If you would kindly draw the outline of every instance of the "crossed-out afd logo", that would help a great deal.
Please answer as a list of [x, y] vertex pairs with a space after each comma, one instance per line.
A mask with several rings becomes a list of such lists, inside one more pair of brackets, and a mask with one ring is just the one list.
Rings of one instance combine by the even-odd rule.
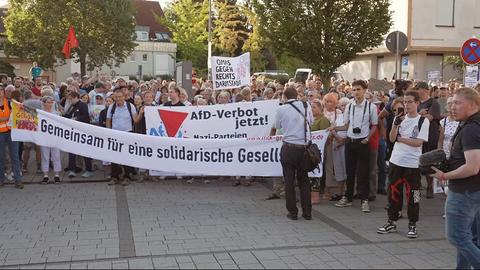
[[179, 132], [180, 128], [187, 117], [189, 113], [183, 112], [177, 112], [160, 109], [158, 111], [161, 120], [162, 120], [163, 124], [161, 123], [157, 130], [152, 128], [149, 133], [154, 136], [159, 136], [166, 137], [164, 136], [172, 137], [176, 137], [183, 138], [183, 132]]

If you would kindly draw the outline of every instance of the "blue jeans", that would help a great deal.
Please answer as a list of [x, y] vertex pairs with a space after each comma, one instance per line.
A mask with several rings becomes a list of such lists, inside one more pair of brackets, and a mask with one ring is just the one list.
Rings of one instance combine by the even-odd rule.
[[467, 192], [464, 194], [451, 191], [448, 194], [447, 200], [445, 208], [446, 212], [446, 231], [449, 242], [457, 248], [457, 269], [469, 269], [472, 267], [475, 269], [480, 269], [480, 241], [479, 237], [480, 229], [480, 191], [472, 193]]
[[5, 133], [0, 133], [0, 182], [4, 182], [5, 178], [5, 163], [6, 147], [8, 146], [10, 158], [12, 164], [12, 168], [14, 175], [15, 182], [20, 182], [21, 180], [20, 168], [19, 151], [19, 142], [13, 141], [11, 139], [11, 132]]
[[380, 137], [379, 144], [378, 155], [377, 159], [378, 171], [378, 184], [377, 189], [380, 190], [385, 190], [386, 192], [386, 179], [387, 175], [386, 160], [386, 155], [387, 147], [385, 139], [381, 138]]

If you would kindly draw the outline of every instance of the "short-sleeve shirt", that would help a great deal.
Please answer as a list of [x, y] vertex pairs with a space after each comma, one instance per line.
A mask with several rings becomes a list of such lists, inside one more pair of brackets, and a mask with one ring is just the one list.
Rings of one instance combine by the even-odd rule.
[[447, 159], [450, 157], [451, 147], [452, 143], [451, 141], [458, 127], [459, 123], [460, 122], [453, 120], [449, 120], [447, 116], [446, 118], [442, 119], [440, 122], [441, 127], [444, 129], [444, 138], [442, 147], [445, 153], [446, 153]]
[[[396, 142], [394, 146], [392, 154], [389, 162], [390, 162], [398, 166], [409, 168], [419, 168], [419, 159], [422, 153], [422, 146], [418, 147], [410, 146], [404, 143]], [[400, 137], [407, 138], [421, 139], [425, 142], [428, 141], [430, 121], [426, 118], [424, 120], [421, 127], [419, 127], [419, 120], [421, 116], [419, 115], [413, 118], [408, 117], [408, 114], [400, 125], [398, 131]]]
[[[305, 145], [305, 126], [304, 115], [305, 109], [303, 103], [300, 101], [290, 100], [283, 105], [278, 107], [274, 124], [274, 128], [278, 129], [282, 129], [283, 135], [283, 141], [288, 143], [300, 145]], [[310, 124], [313, 122], [313, 116], [312, 111], [310, 105], [307, 105], [307, 119]], [[291, 106], [294, 105], [303, 113], [301, 114], [298, 112]], [[307, 134], [307, 140], [309, 140], [309, 134]], [[307, 132], [309, 128], [307, 124]]]
[[424, 102], [421, 102], [418, 107], [418, 111], [422, 111], [420, 110], [425, 109], [429, 112], [427, 113], [433, 116], [433, 120], [430, 125], [429, 135], [428, 142], [427, 141], [429, 148], [428, 147], [427, 150], [436, 149], [438, 144], [439, 136], [439, 125], [438, 123], [441, 118], [440, 109], [440, 105], [435, 99], [431, 98]]
[[[371, 125], [377, 125], [378, 123], [377, 107], [365, 99], [359, 104], [355, 101], [349, 104], [346, 108], [344, 114], [344, 119], [346, 119], [349, 124], [347, 132], [347, 137], [354, 139], [362, 139], [368, 137], [370, 130]], [[354, 134], [353, 131], [354, 128], [360, 128], [361, 132], [358, 134]]]
[[116, 108], [113, 114], [113, 117], [111, 112], [114, 104], [110, 105], [107, 112], [107, 119], [112, 119], [112, 129], [121, 131], [125, 131], [129, 132], [133, 131], [132, 116], [134, 119], [137, 113], [134, 105], [130, 104], [132, 115], [131, 117], [127, 107], [128, 105], [126, 101], [123, 106], [118, 106], [118, 104], [117, 103]]
[[[471, 120], [476, 119], [480, 122], [480, 113], [477, 113], [472, 116], [465, 123], [461, 123], [457, 134], [454, 139], [450, 158], [448, 161], [450, 171], [457, 169], [466, 163], [464, 152], [471, 150], [476, 150], [480, 149], [480, 125]], [[449, 190], [459, 193], [472, 192], [480, 191], [480, 174], [461, 179], [456, 179], [449, 181]]]

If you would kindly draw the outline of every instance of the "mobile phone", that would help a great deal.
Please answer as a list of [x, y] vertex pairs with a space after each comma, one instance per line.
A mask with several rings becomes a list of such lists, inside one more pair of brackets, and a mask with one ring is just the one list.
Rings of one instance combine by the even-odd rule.
[[397, 115], [405, 114], [404, 113], [404, 108], [403, 107], [399, 107], [398, 109], [397, 107]]

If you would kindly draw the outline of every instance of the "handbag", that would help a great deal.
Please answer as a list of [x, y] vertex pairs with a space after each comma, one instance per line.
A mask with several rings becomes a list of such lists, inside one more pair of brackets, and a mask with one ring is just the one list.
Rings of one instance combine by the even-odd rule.
[[318, 168], [319, 170], [321, 161], [322, 163], [321, 156], [321, 152], [317, 144], [313, 143], [310, 138], [307, 142], [307, 123], [310, 128], [309, 131], [311, 137], [311, 127], [307, 120], [307, 111], [308, 105], [304, 100], [303, 103], [305, 111], [304, 115], [293, 103], [289, 102], [290, 105], [299, 113], [304, 117], [304, 135], [306, 145], [305, 146], [305, 151], [303, 156], [302, 165], [303, 169], [308, 172], [311, 172]]

